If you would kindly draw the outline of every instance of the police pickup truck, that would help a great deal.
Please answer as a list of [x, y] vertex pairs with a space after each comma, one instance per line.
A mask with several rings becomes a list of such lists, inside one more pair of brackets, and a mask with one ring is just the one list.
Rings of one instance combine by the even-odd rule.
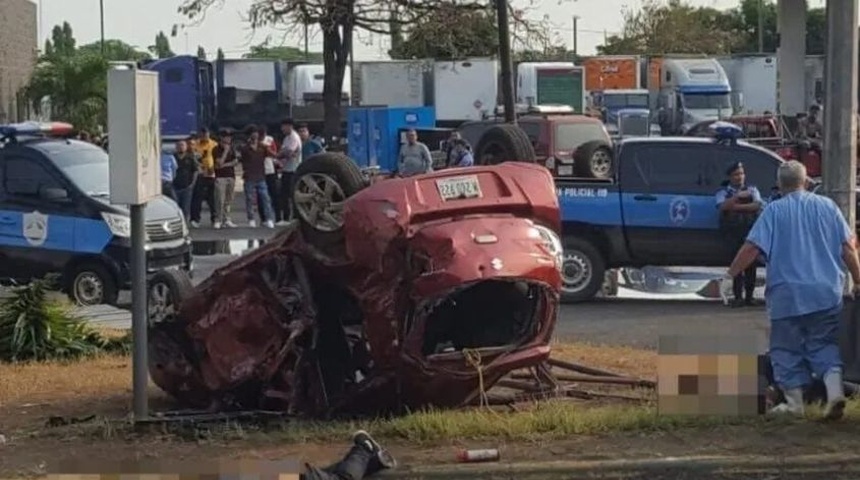
[[[24, 282], [50, 274], [60, 274], [64, 289], [73, 300], [84, 305], [116, 302], [119, 291], [130, 285], [130, 221], [127, 209], [110, 203], [108, 154], [99, 147], [82, 141], [60, 138], [71, 133], [72, 125], [60, 123], [24, 123], [0, 126], [0, 280]], [[192, 244], [186, 224], [178, 205], [168, 198], [160, 197], [148, 203], [145, 209], [147, 244], [147, 265], [150, 273], [175, 271], [177, 275], [159, 275], [168, 287], [176, 285], [176, 279], [187, 279], [177, 271], [192, 269]], [[150, 289], [164, 286], [150, 279]]]
[[738, 127], [728, 124], [716, 124], [711, 138], [679, 137], [643, 137], [626, 139], [616, 144], [613, 176], [604, 180], [590, 179], [555, 180], [562, 214], [564, 251], [563, 300], [569, 302], [585, 301], [594, 297], [601, 288], [606, 270], [612, 268], [658, 266], [727, 267], [736, 253], [729, 249], [719, 233], [719, 220], [714, 195], [726, 179], [725, 170], [734, 162], [743, 162], [748, 184], [757, 186], [765, 197], [776, 187], [777, 169], [783, 160], [773, 152], [738, 140], [743, 133]]

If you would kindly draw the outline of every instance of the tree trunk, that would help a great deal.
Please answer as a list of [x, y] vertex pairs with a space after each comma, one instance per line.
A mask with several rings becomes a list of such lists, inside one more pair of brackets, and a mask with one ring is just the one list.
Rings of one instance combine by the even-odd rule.
[[323, 60], [325, 71], [323, 95], [324, 111], [324, 135], [329, 145], [336, 145], [332, 140], [342, 136], [341, 126], [342, 120], [342, 87], [352, 39], [352, 25], [334, 25], [323, 27]]

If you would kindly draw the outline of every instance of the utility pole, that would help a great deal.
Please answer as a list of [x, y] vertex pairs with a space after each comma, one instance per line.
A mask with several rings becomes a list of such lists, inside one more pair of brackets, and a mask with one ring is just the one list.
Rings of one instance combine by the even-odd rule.
[[[825, 193], [837, 203], [850, 226], [855, 225], [856, 213], [855, 209], [857, 168], [857, 137], [858, 45], [858, 30], [857, 26], [858, 0], [828, 0], [826, 9], [827, 29], [825, 76], [825, 104], [822, 118], [824, 127], [822, 178]], [[852, 277], [848, 276], [846, 287], [850, 287]]]
[[572, 24], [573, 28], [572, 32], [573, 34], [572, 51], [574, 56], [578, 56], [578, 21], [579, 17], [575, 15], [572, 19]]
[[305, 20], [304, 25], [304, 53], [305, 61], [309, 63], [309, 26], [307, 20]]
[[513, 70], [508, 15], [508, 5], [507, 0], [496, 0], [497, 23], [499, 38], [499, 44], [501, 67], [502, 90], [505, 120], [507, 123], [516, 124], [516, 116], [513, 83]]
[[757, 9], [757, 22], [758, 44], [758, 52], [763, 54], [764, 50], [764, 21], [763, 17], [764, 11], [764, 0], [758, 0]]
[[104, 0], [99, 0], [100, 10], [100, 43], [101, 53], [103, 57], [105, 54], [105, 36], [104, 13]]

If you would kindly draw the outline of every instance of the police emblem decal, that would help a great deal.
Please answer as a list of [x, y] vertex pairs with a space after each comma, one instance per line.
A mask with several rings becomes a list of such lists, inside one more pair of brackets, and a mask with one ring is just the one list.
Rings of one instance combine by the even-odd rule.
[[690, 213], [689, 201], [684, 197], [676, 197], [670, 202], [669, 215], [673, 224], [678, 225], [685, 223], [689, 217]]

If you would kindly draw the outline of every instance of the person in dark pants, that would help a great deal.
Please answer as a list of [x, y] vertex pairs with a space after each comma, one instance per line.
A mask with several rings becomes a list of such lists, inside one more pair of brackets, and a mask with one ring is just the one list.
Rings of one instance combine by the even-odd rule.
[[199, 165], [194, 155], [190, 150], [186, 141], [182, 140], [176, 143], [176, 151], [174, 155], [177, 166], [175, 175], [173, 181], [173, 186], [176, 196], [176, 200], [180, 207], [186, 220], [190, 222], [191, 216], [191, 207], [194, 188], [199, 171]]
[[[763, 203], [762, 197], [758, 189], [754, 186], [746, 183], [744, 168], [742, 163], [738, 162], [733, 164], [727, 169], [726, 173], [729, 178], [716, 194], [716, 205], [720, 213], [720, 229], [732, 254], [736, 253], [743, 245], [750, 230], [760, 214]], [[755, 289], [757, 270], [756, 263], [752, 263], [742, 272], [734, 277], [732, 285], [733, 297], [732, 306], [755, 305], [753, 294]]]
[[396, 468], [396, 462], [389, 452], [381, 447], [367, 432], [360, 430], [353, 434], [353, 445], [345, 457], [336, 463], [324, 468], [320, 468], [310, 465], [306, 465], [307, 471], [300, 474], [300, 480], [360, 480], [370, 476], [382, 470]]
[[280, 190], [280, 197], [282, 208], [282, 217], [278, 224], [283, 225], [289, 220], [292, 214], [292, 204], [293, 180], [295, 172], [302, 160], [302, 141], [298, 134], [294, 128], [294, 123], [292, 119], [287, 119], [282, 122], [281, 127], [284, 137], [281, 148], [276, 157], [277, 162], [282, 167]]
[[[274, 223], [279, 221], [283, 218], [280, 214], [279, 181], [279, 176], [275, 164], [275, 157], [277, 154], [277, 146], [272, 136], [268, 135], [265, 125], [258, 128], [258, 134], [263, 147], [267, 150], [267, 154], [264, 165], [265, 181], [271, 202], [272, 209], [274, 214]], [[260, 222], [266, 222], [262, 217], [262, 207], [257, 211], [261, 215]], [[257, 202], [259, 206], [262, 200], [258, 194]]]

